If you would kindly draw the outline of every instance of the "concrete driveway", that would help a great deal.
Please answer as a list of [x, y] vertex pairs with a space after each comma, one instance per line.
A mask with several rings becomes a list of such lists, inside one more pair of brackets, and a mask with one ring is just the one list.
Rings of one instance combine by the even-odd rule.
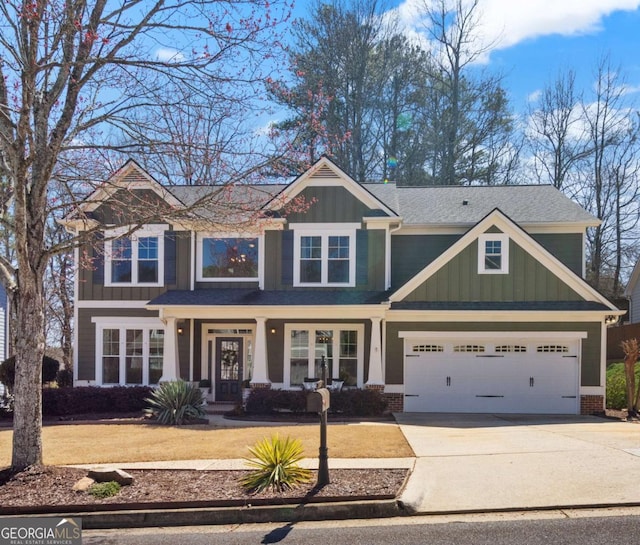
[[417, 457], [414, 470], [401, 500], [410, 510], [420, 513], [452, 512], [630, 504], [640, 504], [640, 425], [636, 423], [618, 422], [595, 417], [571, 416], [491, 415], [398, 413], [396, 419]]

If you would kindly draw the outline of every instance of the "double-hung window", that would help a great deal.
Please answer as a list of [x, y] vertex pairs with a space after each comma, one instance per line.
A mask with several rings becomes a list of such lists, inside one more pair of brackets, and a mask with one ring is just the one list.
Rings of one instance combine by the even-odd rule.
[[156, 319], [143, 320], [139, 319], [129, 325], [115, 323], [113, 319], [99, 318], [93, 318], [97, 326], [96, 344], [97, 380], [99, 384], [108, 385], [154, 385], [158, 383], [162, 375], [164, 354], [164, 330], [160, 321]]
[[110, 286], [132, 286], [136, 285], [151, 286], [159, 286], [163, 285], [164, 263], [164, 232], [168, 227], [157, 225], [143, 228], [128, 234], [128, 229], [119, 229], [106, 232], [107, 237], [116, 236], [112, 240], [105, 240], [105, 285]]
[[355, 235], [358, 225], [335, 228], [327, 225], [326, 230], [310, 225], [292, 225], [294, 232], [294, 286], [355, 286]]
[[478, 237], [478, 274], [508, 274], [509, 270], [509, 240], [508, 235], [502, 234], [490, 234], [486, 233]]

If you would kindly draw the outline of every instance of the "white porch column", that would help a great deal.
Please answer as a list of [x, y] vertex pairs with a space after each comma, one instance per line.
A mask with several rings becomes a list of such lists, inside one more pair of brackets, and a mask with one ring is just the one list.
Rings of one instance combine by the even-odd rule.
[[172, 317], [162, 319], [165, 324], [164, 342], [163, 349], [163, 372], [159, 382], [170, 382], [179, 380], [179, 358], [178, 353], [177, 330], [176, 324], [177, 319]]
[[256, 333], [254, 353], [253, 370], [251, 381], [252, 388], [255, 385], [259, 387], [269, 387], [270, 383], [268, 376], [267, 363], [266, 328], [266, 317], [256, 317]]
[[371, 320], [372, 325], [371, 330], [370, 350], [368, 379], [365, 386], [384, 386], [382, 363], [381, 344], [381, 318], [377, 317], [372, 317]]

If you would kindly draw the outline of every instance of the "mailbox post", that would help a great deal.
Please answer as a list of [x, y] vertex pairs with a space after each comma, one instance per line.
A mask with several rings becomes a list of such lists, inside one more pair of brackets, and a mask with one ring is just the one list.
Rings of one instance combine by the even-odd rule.
[[[307, 397], [307, 410], [310, 412], [318, 412], [320, 416], [320, 435], [319, 462], [317, 486], [322, 486], [330, 484], [328, 465], [327, 430], [327, 414], [330, 403], [330, 395], [329, 391], [326, 387], [322, 387], [313, 392], [310, 392]], [[323, 356], [322, 366], [323, 382], [323, 386], [326, 385], [326, 368]]]

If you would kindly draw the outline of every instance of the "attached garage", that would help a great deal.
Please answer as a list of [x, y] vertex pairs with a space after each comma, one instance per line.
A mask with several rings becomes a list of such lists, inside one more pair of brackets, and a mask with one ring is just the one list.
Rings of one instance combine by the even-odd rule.
[[404, 342], [404, 410], [408, 412], [528, 413], [547, 414], [578, 414], [580, 410], [579, 396], [581, 339], [587, 337], [583, 332], [478, 333], [448, 332], [430, 333], [403, 332]]

